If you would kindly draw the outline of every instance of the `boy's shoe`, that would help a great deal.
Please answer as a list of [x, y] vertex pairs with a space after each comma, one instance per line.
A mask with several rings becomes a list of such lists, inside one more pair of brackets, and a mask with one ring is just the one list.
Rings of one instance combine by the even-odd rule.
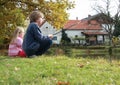
[[38, 56], [35, 55], [31, 55], [33, 56], [29, 56], [29, 58], [34, 58]]

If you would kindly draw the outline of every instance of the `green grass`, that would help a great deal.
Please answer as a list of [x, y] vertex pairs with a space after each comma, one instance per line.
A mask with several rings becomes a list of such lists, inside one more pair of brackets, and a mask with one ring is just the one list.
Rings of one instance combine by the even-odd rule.
[[11, 58], [3, 56], [0, 56], [0, 85], [60, 85], [60, 82], [64, 83], [66, 82], [70, 85], [120, 85], [120, 62], [118, 61], [113, 60], [112, 64], [109, 64], [108, 60], [107, 60], [100, 58], [96, 59], [84, 58], [78, 58], [80, 59], [75, 58], [71, 58], [64, 56], [45, 56], [46, 55], [36, 58], [30, 58], [32, 59], [27, 58]]

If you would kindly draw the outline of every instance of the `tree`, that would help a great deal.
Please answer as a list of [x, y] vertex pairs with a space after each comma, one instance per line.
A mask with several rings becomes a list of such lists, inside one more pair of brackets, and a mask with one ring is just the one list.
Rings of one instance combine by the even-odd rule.
[[[112, 60], [112, 57], [111, 59], [112, 55], [112, 49], [113, 41], [112, 43], [113, 34], [115, 28], [116, 30], [116, 24], [117, 26], [120, 19], [119, 16], [120, 18], [120, 0], [102, 0], [104, 4], [104, 6], [100, 5], [95, 6], [94, 8], [97, 12], [102, 14], [102, 17], [101, 15], [99, 19], [98, 17], [98, 21], [102, 24], [102, 26], [106, 31], [108, 33], [109, 39], [109, 46], [110, 44], [109, 48], [108, 53], [109, 51], [109, 59], [111, 64]], [[111, 10], [114, 10], [114, 14], [113, 15]], [[114, 29], [112, 28], [114, 27]]]
[[9, 43], [10, 39], [11, 36], [13, 32], [17, 25], [18, 26], [24, 26], [24, 23], [25, 17], [21, 12], [21, 10], [16, 8], [16, 9], [10, 11], [9, 9], [1, 8], [0, 7], [1, 12], [0, 13], [0, 21], [1, 25], [0, 26], [0, 35], [1, 33], [0, 39], [1, 41], [0, 42], [5, 44], [8, 43]]
[[55, 27], [59, 29], [59, 28], [63, 27], [64, 23], [66, 22], [68, 18], [68, 13], [67, 15], [66, 10], [68, 10], [74, 7], [74, 2], [69, 2], [69, 0], [61, 0], [63, 1], [59, 0], [0, 0], [0, 24], [1, 22], [0, 29], [1, 27], [0, 32], [1, 36], [0, 39], [3, 38], [1, 39], [9, 38], [11, 34], [16, 27], [17, 26], [24, 26], [24, 22], [27, 18], [31, 11], [38, 10], [42, 11], [45, 15], [46, 20], [50, 23]]
[[[99, 13], [103, 15], [99, 16], [98, 21], [103, 25], [101, 26], [105, 29], [109, 36], [109, 44], [112, 45], [112, 43], [113, 31], [114, 31], [113, 26], [116, 30], [116, 26], [118, 25], [118, 21], [120, 20], [119, 16], [120, 18], [120, 0], [102, 0], [102, 2], [104, 5], [105, 6], [99, 5], [101, 4], [94, 5], [96, 6], [92, 8], [98, 12]], [[114, 14], [113, 15], [111, 10], [114, 10]], [[99, 3], [99, 0], [97, 0], [98, 2]], [[113, 4], [114, 2], [114, 6]], [[113, 8], [115, 9], [112, 9]]]
[[54, 26], [57, 28], [59, 28], [63, 27], [63, 25], [68, 19], [68, 13], [67, 15], [66, 10], [68, 10], [74, 7], [74, 2], [69, 2], [69, 0], [61, 0], [63, 1], [59, 0], [1, 0], [0, 3], [0, 7], [1, 13], [0, 11], [1, 17], [3, 16], [7, 16], [3, 18], [0, 20], [5, 20], [5, 19], [9, 14], [10, 16], [9, 12], [15, 9], [21, 9], [21, 13], [22, 13], [27, 17], [31, 11], [38, 9], [38, 10], [42, 11], [45, 15], [45, 17], [47, 20], [49, 22]]
[[70, 39], [65, 32], [65, 30], [63, 28], [61, 32], [62, 32], [62, 34], [61, 43], [64, 44], [68, 44], [72, 41]]
[[120, 17], [116, 17], [116, 19], [115, 19], [117, 23], [115, 24], [115, 28], [113, 34], [113, 36], [117, 36], [116, 37], [120, 36]]

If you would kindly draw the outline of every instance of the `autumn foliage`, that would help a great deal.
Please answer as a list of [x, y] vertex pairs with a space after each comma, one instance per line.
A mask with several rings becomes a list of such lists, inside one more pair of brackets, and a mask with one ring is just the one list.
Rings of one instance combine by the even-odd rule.
[[74, 7], [74, 2], [69, 2], [69, 0], [0, 0], [0, 25], [1, 23], [0, 28], [0, 35], [1, 33], [0, 40], [0, 44], [7, 40], [8, 38], [8, 42], [13, 31], [16, 27], [17, 26], [25, 26], [25, 21], [30, 13], [31, 11], [38, 10], [42, 11], [45, 15], [46, 20], [56, 28], [60, 29], [61, 28], [63, 27], [64, 23], [68, 20], [68, 16], [69, 16], [66, 12], [66, 10], [68, 10]]

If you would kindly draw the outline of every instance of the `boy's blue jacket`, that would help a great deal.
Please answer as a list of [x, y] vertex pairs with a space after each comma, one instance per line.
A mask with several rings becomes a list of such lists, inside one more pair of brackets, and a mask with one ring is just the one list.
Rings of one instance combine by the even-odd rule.
[[44, 44], [52, 40], [47, 36], [43, 36], [41, 32], [41, 31], [36, 23], [32, 22], [33, 23], [30, 23], [24, 37], [23, 41], [23, 45], [22, 46], [23, 50], [34, 50], [34, 51], [38, 49], [39, 47], [40, 49], [40, 45], [41, 47], [43, 43]]

